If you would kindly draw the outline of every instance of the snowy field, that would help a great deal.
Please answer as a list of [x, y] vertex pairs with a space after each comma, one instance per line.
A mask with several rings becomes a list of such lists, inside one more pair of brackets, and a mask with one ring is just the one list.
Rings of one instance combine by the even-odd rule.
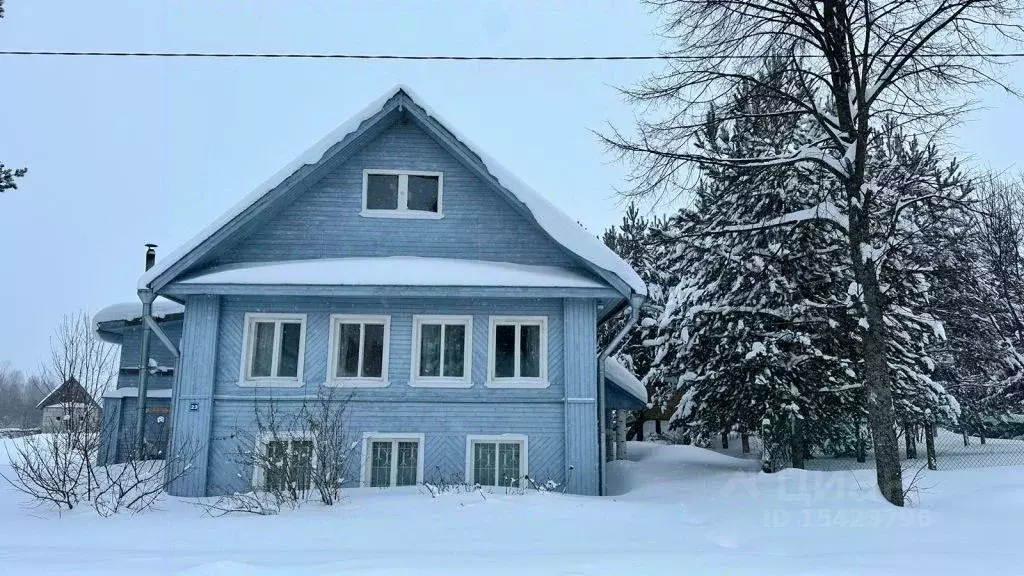
[[1024, 466], [933, 472], [921, 479], [914, 506], [900, 510], [883, 503], [872, 488], [873, 471], [758, 473], [756, 461], [739, 459], [693, 447], [630, 443], [630, 460], [612, 464], [610, 483], [616, 497], [591, 498], [552, 494], [508, 495], [504, 493], [445, 495], [435, 499], [415, 489], [349, 489], [345, 503], [329, 509], [315, 504], [279, 516], [210, 518], [187, 500], [166, 499], [151, 513], [100, 518], [87, 509], [59, 517], [45, 510], [25, 508], [19, 494], [0, 485], [0, 574], [185, 574], [192, 575], [291, 574], [428, 575], [528, 574], [601, 575], [720, 574], [738, 575], [969, 574], [1024, 574], [1024, 557], [1018, 528], [1024, 515]]

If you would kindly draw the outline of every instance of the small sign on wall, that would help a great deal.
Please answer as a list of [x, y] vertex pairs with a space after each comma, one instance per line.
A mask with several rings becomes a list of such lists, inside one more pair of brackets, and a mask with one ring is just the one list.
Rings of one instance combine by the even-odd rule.
[[199, 409], [199, 403], [197, 402], [191, 402], [189, 405], [189, 411], [198, 411]]

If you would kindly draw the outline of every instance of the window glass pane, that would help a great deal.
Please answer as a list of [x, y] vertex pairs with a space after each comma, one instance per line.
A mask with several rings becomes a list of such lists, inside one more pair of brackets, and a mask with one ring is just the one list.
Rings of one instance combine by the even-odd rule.
[[378, 378], [382, 376], [383, 355], [384, 347], [384, 324], [366, 324], [365, 328], [362, 377], [367, 377]]
[[417, 474], [418, 442], [398, 442], [397, 474], [396, 479], [396, 486], [411, 486], [416, 484]]
[[499, 378], [504, 377], [515, 377], [515, 360], [514, 356], [515, 352], [515, 338], [516, 326], [512, 325], [497, 325], [495, 328], [495, 357], [494, 376]]
[[390, 486], [391, 457], [392, 445], [390, 441], [376, 441], [371, 443], [371, 466], [370, 487], [386, 487]]
[[498, 478], [501, 486], [519, 486], [520, 464], [520, 445], [517, 443], [503, 443], [498, 445], [499, 449], [498, 454]]
[[522, 325], [520, 328], [520, 376], [525, 377], [540, 377], [540, 326], [536, 325]]
[[424, 324], [420, 326], [420, 341], [419, 376], [440, 376], [441, 338], [442, 327], [438, 324]]
[[338, 345], [338, 351], [336, 371], [336, 377], [354, 377], [358, 376], [358, 363], [360, 332], [360, 324], [339, 324], [337, 337]]
[[253, 346], [251, 358], [251, 363], [250, 376], [255, 377], [267, 377], [271, 376], [271, 372], [274, 342], [275, 326], [274, 322], [256, 322], [253, 334]]
[[297, 377], [298, 371], [298, 359], [300, 343], [301, 324], [289, 322], [281, 324], [282, 336], [277, 377]]
[[369, 174], [367, 177], [367, 189], [366, 208], [371, 209], [394, 210], [398, 209], [398, 187], [399, 175], [375, 174]]
[[311, 483], [311, 477], [313, 446], [312, 441], [292, 441], [291, 444], [289, 479], [296, 485], [299, 490], [309, 490]]
[[407, 208], [410, 210], [416, 210], [432, 212], [438, 212], [438, 188], [439, 180], [437, 176], [428, 176], [408, 175], [408, 187]]
[[495, 479], [496, 457], [495, 450], [496, 446], [492, 443], [473, 443], [474, 453], [473, 482], [483, 486], [492, 486], [496, 485]]
[[464, 363], [466, 330], [464, 325], [445, 325], [444, 353], [444, 376], [449, 377], [460, 378], [464, 376]]
[[287, 441], [268, 441], [266, 445], [265, 461], [261, 462], [256, 462], [256, 464], [263, 467], [265, 475], [264, 490], [271, 491], [283, 490], [287, 485], [286, 465], [287, 463]]

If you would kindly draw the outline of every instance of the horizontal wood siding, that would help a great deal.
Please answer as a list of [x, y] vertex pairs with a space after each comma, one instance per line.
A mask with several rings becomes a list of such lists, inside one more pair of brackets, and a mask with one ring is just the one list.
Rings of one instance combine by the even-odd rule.
[[187, 470], [168, 486], [168, 492], [173, 495], [198, 496], [205, 494], [206, 486], [213, 390], [216, 370], [218, 329], [220, 322], [220, 298], [215, 296], [191, 296], [187, 301], [181, 344], [181, 369], [177, 385], [171, 398], [172, 426], [170, 456], [174, 461], [171, 469], [174, 476], [182, 471], [178, 466], [188, 466]]
[[[430, 482], [442, 477], [449, 480], [464, 480], [466, 459], [466, 436], [472, 434], [525, 434], [528, 438], [529, 476], [540, 484], [550, 479], [560, 484], [564, 481], [563, 406], [561, 402], [523, 404], [511, 403], [490, 403], [486, 404], [460, 403], [350, 402], [346, 405], [346, 440], [358, 443], [351, 457], [344, 487], [359, 486], [363, 434], [367, 432], [423, 433], [425, 442], [423, 468], [424, 480]], [[217, 401], [215, 405], [210, 463], [209, 495], [217, 495], [249, 490], [253, 471], [245, 465], [244, 451], [252, 449], [237, 432], [255, 430], [255, 416], [258, 404], [246, 401]], [[298, 402], [281, 401], [273, 406], [279, 422], [289, 422], [288, 414], [294, 414], [302, 405]], [[268, 410], [270, 405], [263, 402], [261, 410]]]
[[[395, 124], [276, 214], [266, 223], [262, 222], [210, 264], [346, 257], [407, 255], [429, 257], [458, 258], [572, 267], [578, 266], [575, 260], [533, 223], [525, 218], [413, 122]], [[363, 170], [376, 168], [443, 172], [443, 218], [439, 220], [369, 218], [361, 217]]]
[[[132, 387], [138, 387], [138, 367], [140, 362], [142, 323], [134, 323], [125, 326], [122, 339], [117, 388]], [[150, 357], [163, 367], [174, 367], [176, 362], [174, 357], [171, 353], [155, 335], [151, 335], [150, 346]], [[165, 389], [170, 389], [173, 382], [173, 374], [150, 374], [147, 385], [150, 390]], [[161, 327], [173, 343], [178, 344], [181, 339], [183, 320], [160, 322]]]
[[568, 473], [570, 493], [597, 495], [599, 490], [597, 415], [596, 394], [597, 373], [596, 306], [593, 300], [565, 299], [564, 304], [565, 358], [565, 386], [566, 394], [565, 417], [566, 426], [565, 437], [566, 468], [572, 467], [572, 472]]
[[[481, 299], [477, 300], [413, 299], [350, 299], [342, 300], [319, 298], [242, 298], [226, 297], [223, 301], [218, 347], [216, 395], [257, 396], [272, 393], [276, 395], [314, 396], [327, 378], [330, 314], [385, 314], [391, 316], [389, 359], [389, 386], [385, 388], [350, 389], [354, 398], [376, 401], [409, 401], [430, 402], [453, 401], [560, 401], [563, 397], [563, 352], [562, 299]], [[244, 316], [246, 312], [303, 313], [307, 315], [303, 386], [294, 388], [253, 388], [240, 386]], [[414, 314], [473, 315], [472, 376], [473, 386], [469, 388], [423, 388], [410, 386], [412, 343], [412, 319]], [[551, 386], [543, 389], [506, 389], [486, 387], [489, 319], [491, 315], [542, 315], [548, 318], [548, 371]]]

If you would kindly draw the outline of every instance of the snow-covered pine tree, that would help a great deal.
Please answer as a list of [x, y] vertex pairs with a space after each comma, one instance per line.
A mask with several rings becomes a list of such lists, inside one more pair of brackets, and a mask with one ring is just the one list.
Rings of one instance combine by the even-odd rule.
[[[654, 356], [653, 348], [644, 346], [644, 341], [652, 337], [656, 319], [664, 302], [663, 286], [665, 279], [657, 267], [661, 246], [657, 241], [657, 231], [664, 227], [664, 219], [643, 217], [635, 203], [629, 203], [626, 208], [622, 221], [618, 226], [607, 229], [603, 236], [604, 243], [632, 266], [648, 285], [648, 297], [643, 307], [638, 324], [624, 340], [615, 356], [645, 383], [651, 400], [661, 397], [659, 391], [663, 384], [660, 380], [648, 377]], [[643, 422], [653, 419], [656, 423], [656, 433], [660, 433], [660, 419], [664, 410], [662, 406], [652, 405], [647, 409], [631, 416], [628, 437], [643, 440]], [[601, 326], [598, 340], [599, 348], [606, 346], [623, 325], [628, 316], [628, 310], [624, 310]]]
[[[821, 169], [797, 166], [775, 171], [702, 165], [694, 209], [682, 211], [672, 218], [666, 236], [674, 244], [661, 266], [680, 280], [669, 289], [656, 344], [656, 377], [676, 384], [683, 393], [672, 423], [696, 442], [706, 442], [728, 429], [760, 432], [766, 453], [765, 469], [776, 470], [792, 453], [799, 461], [809, 446], [825, 443], [837, 430], [837, 422], [850, 421], [858, 409], [858, 390], [844, 330], [848, 268], [841, 238], [826, 227], [746, 227], [746, 223], [765, 221], [815, 204], [821, 187], [834, 185]], [[699, 145], [714, 155], [737, 157], [771, 156], [803, 145], [815, 135], [793, 116], [771, 114], [784, 104], [775, 93], [796, 87], [770, 63], [762, 78], [738, 87], [732, 107], [745, 111], [742, 121], [725, 123], [709, 113]]]

